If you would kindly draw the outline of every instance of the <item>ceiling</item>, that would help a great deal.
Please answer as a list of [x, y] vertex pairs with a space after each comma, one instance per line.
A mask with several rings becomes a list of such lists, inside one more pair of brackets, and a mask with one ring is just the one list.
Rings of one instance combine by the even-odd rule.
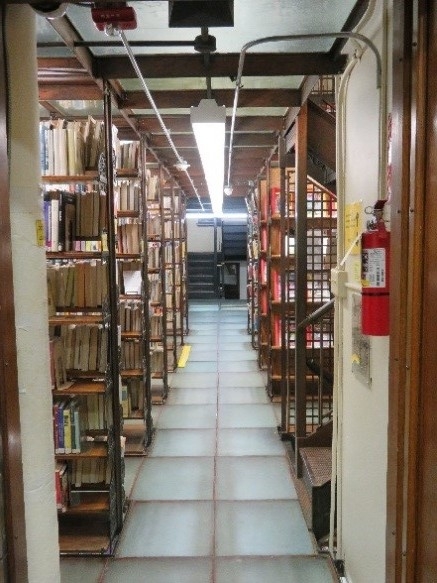
[[[102, 90], [104, 78], [110, 83], [114, 107], [114, 120], [121, 138], [132, 139], [145, 134], [150, 147], [176, 178], [188, 197], [208, 201], [206, 185], [189, 118], [190, 106], [197, 106], [202, 98], [214, 98], [218, 105], [226, 105], [227, 126], [225, 175], [227, 175], [228, 152], [240, 52], [244, 44], [260, 38], [283, 35], [330, 33], [353, 29], [367, 7], [368, 0], [207, 0], [143, 1], [128, 2], [136, 14], [138, 28], [124, 32], [144, 79], [180, 157], [189, 163], [188, 174], [175, 167], [176, 157], [122, 45], [118, 37], [110, 37], [96, 28], [91, 17], [92, 2], [73, 2], [66, 4], [66, 12], [61, 18], [49, 20], [38, 14], [37, 23], [39, 97], [42, 117], [55, 116], [70, 118], [92, 115], [99, 118], [103, 112]], [[299, 108], [320, 78], [341, 73], [345, 66], [345, 57], [340, 53], [345, 40], [331, 38], [261, 43], [246, 52], [237, 104], [231, 154], [230, 174], [234, 197], [245, 197], [251, 182], [255, 180], [277, 143], [279, 133], [286, 134], [292, 125]], [[216, 51], [205, 47], [203, 53], [194, 47], [196, 37], [211, 40], [215, 37]], [[233, 7], [233, 26], [209, 26], [228, 12]], [[29, 0], [37, 8], [47, 10], [47, 1]], [[177, 7], [184, 18], [175, 16]]]

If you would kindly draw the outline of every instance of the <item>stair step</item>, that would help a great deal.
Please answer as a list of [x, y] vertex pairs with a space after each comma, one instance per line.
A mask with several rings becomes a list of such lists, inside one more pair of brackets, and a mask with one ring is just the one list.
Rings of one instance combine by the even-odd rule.
[[310, 499], [311, 509], [311, 524], [309, 525], [318, 540], [329, 533], [330, 517], [331, 477], [332, 472], [331, 447], [304, 447], [299, 449], [299, 453], [303, 463], [303, 468], [302, 479]]
[[332, 466], [331, 447], [306, 447], [299, 450], [305, 468], [309, 486], [313, 488], [321, 487], [331, 480]]

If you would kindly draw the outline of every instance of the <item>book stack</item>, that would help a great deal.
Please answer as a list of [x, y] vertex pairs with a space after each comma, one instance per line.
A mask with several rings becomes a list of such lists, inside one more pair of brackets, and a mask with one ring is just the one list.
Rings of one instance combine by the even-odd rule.
[[161, 244], [158, 242], [148, 242], [148, 266], [149, 270], [152, 269], [160, 269], [160, 264]]
[[150, 173], [150, 170], [147, 170], [146, 180], [147, 190], [147, 200], [152, 201], [158, 201], [158, 191], [159, 179], [158, 175]]
[[150, 362], [151, 370], [152, 374], [162, 373], [164, 368], [164, 358], [163, 349], [161, 345], [157, 343], [152, 342], [150, 346], [151, 350], [151, 357]]
[[172, 239], [173, 233], [172, 234], [173, 229], [173, 225], [174, 223], [170, 220], [166, 220], [164, 223], [164, 238], [167, 239]]
[[107, 295], [107, 276], [106, 269], [101, 260], [93, 260], [89, 261], [70, 261], [60, 264], [49, 264], [47, 271], [48, 294], [53, 304], [57, 310], [63, 310], [74, 307], [81, 308], [101, 308]]
[[117, 210], [122, 211], [139, 212], [140, 190], [140, 186], [137, 181], [127, 180], [118, 180], [114, 187], [114, 194]]
[[40, 123], [40, 150], [42, 174], [49, 176], [72, 176], [83, 175], [86, 170], [93, 170], [97, 169], [99, 157], [104, 150], [104, 126], [103, 121], [98, 121], [90, 116], [86, 121], [67, 121], [63, 119], [44, 121]]
[[119, 219], [117, 226], [117, 252], [123, 254], [141, 254], [141, 248], [140, 225], [135, 219], [126, 218], [124, 219]]
[[117, 168], [126, 169], [138, 169], [139, 141], [119, 141], [117, 145], [116, 152], [116, 158]]
[[121, 390], [121, 396], [120, 400], [123, 412], [123, 417], [131, 417], [134, 413], [143, 412], [144, 408], [145, 397], [144, 384], [142, 379], [132, 379], [123, 384]]
[[159, 273], [152, 273], [148, 275], [149, 279], [149, 285], [150, 301], [153, 303], [157, 303], [161, 301], [162, 293], [162, 287], [161, 278]]
[[77, 398], [73, 398], [54, 402], [53, 407], [53, 417], [54, 445], [56, 454], [77, 454], [82, 452], [83, 448], [85, 418], [81, 407]]
[[[110, 484], [111, 480], [111, 474], [112, 470], [110, 460], [105, 458], [79, 458], [74, 460], [71, 465], [71, 488], [80, 488], [86, 485], [95, 485], [106, 486]], [[80, 492], [75, 492], [73, 497], [70, 501], [70, 505], [80, 504], [81, 498]]]
[[150, 319], [151, 335], [152, 338], [160, 338], [162, 335], [162, 314], [160, 313], [154, 313], [151, 317]]
[[160, 237], [161, 229], [161, 223], [159, 215], [154, 214], [152, 215], [148, 215], [147, 220], [147, 227], [148, 239], [153, 238]]
[[89, 372], [91, 376], [100, 373], [105, 373], [107, 362], [107, 347], [108, 337], [107, 330], [100, 326], [96, 325], [77, 325], [73, 327], [62, 326], [61, 333], [63, 356], [67, 373], [69, 377], [74, 376], [74, 371]]
[[55, 469], [55, 482], [56, 502], [57, 510], [62, 512], [66, 511], [69, 504], [69, 489], [68, 470], [68, 466], [66, 462], [61, 462], [57, 461]]
[[95, 190], [83, 191], [77, 196], [76, 205], [76, 226], [75, 237], [79, 245], [76, 244], [75, 251], [86, 250], [82, 248], [82, 239], [94, 240], [100, 237], [103, 229], [106, 227], [106, 196]]
[[124, 301], [120, 303], [119, 314], [121, 330], [123, 332], [142, 332], [142, 306], [141, 301], [137, 300], [135, 301]]
[[142, 343], [137, 340], [130, 340], [124, 340], [121, 344], [121, 366], [122, 370], [128, 370], [141, 369], [143, 356]]
[[56, 252], [61, 251], [69, 251], [73, 250], [76, 231], [76, 196], [72, 193], [61, 190], [53, 190], [44, 193], [43, 202], [43, 213], [45, 236], [45, 246], [47, 251]]
[[50, 365], [51, 379], [51, 383], [52, 389], [61, 389], [68, 385], [66, 366], [62, 342], [59, 337], [54, 337], [49, 340]]

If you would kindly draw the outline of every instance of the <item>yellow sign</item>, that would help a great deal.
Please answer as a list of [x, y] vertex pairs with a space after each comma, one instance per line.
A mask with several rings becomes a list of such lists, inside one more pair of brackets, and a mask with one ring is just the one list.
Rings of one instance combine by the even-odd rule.
[[178, 366], [179, 368], [183, 368], [185, 367], [191, 350], [191, 346], [189, 345], [184, 345], [182, 349], [180, 357], [178, 362]]
[[36, 240], [37, 246], [42, 247], [46, 246], [45, 245], [45, 240], [44, 225], [43, 220], [39, 219], [35, 221], [36, 225]]
[[[362, 231], [362, 215], [363, 209], [361, 201], [345, 205], [345, 249], [348, 251], [353, 244], [352, 250], [350, 252], [351, 255], [358, 255], [360, 250], [359, 240], [359, 236]], [[354, 240], [356, 242], [353, 246]]]

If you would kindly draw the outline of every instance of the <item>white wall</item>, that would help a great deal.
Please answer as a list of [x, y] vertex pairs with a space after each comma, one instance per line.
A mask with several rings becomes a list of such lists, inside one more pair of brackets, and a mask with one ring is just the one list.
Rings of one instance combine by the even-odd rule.
[[[388, 401], [388, 369], [389, 337], [370, 337], [370, 367], [371, 385], [365, 384], [352, 371], [352, 294], [360, 289], [359, 281], [360, 265], [359, 255], [349, 257], [346, 263], [350, 285], [341, 315], [343, 336], [342, 375], [340, 379], [339, 412], [340, 419], [339, 452], [340, 473], [338, 486], [339, 496], [339, 557], [345, 561], [346, 574], [350, 583], [384, 583], [385, 577], [386, 486]], [[346, 97], [346, 126], [345, 203], [351, 203], [362, 200], [364, 206], [373, 205], [377, 198], [378, 166], [378, 132], [379, 92], [376, 88], [375, 59], [370, 50], [367, 50], [352, 72]], [[382, 50], [382, 26], [383, 2], [376, 4], [377, 15], [361, 33], [369, 37]], [[363, 230], [366, 217], [362, 217]]]
[[201, 227], [196, 224], [198, 219], [187, 216], [186, 220], [187, 226], [187, 252], [207, 252], [211, 253], [214, 252], [214, 226], [203, 226]]

